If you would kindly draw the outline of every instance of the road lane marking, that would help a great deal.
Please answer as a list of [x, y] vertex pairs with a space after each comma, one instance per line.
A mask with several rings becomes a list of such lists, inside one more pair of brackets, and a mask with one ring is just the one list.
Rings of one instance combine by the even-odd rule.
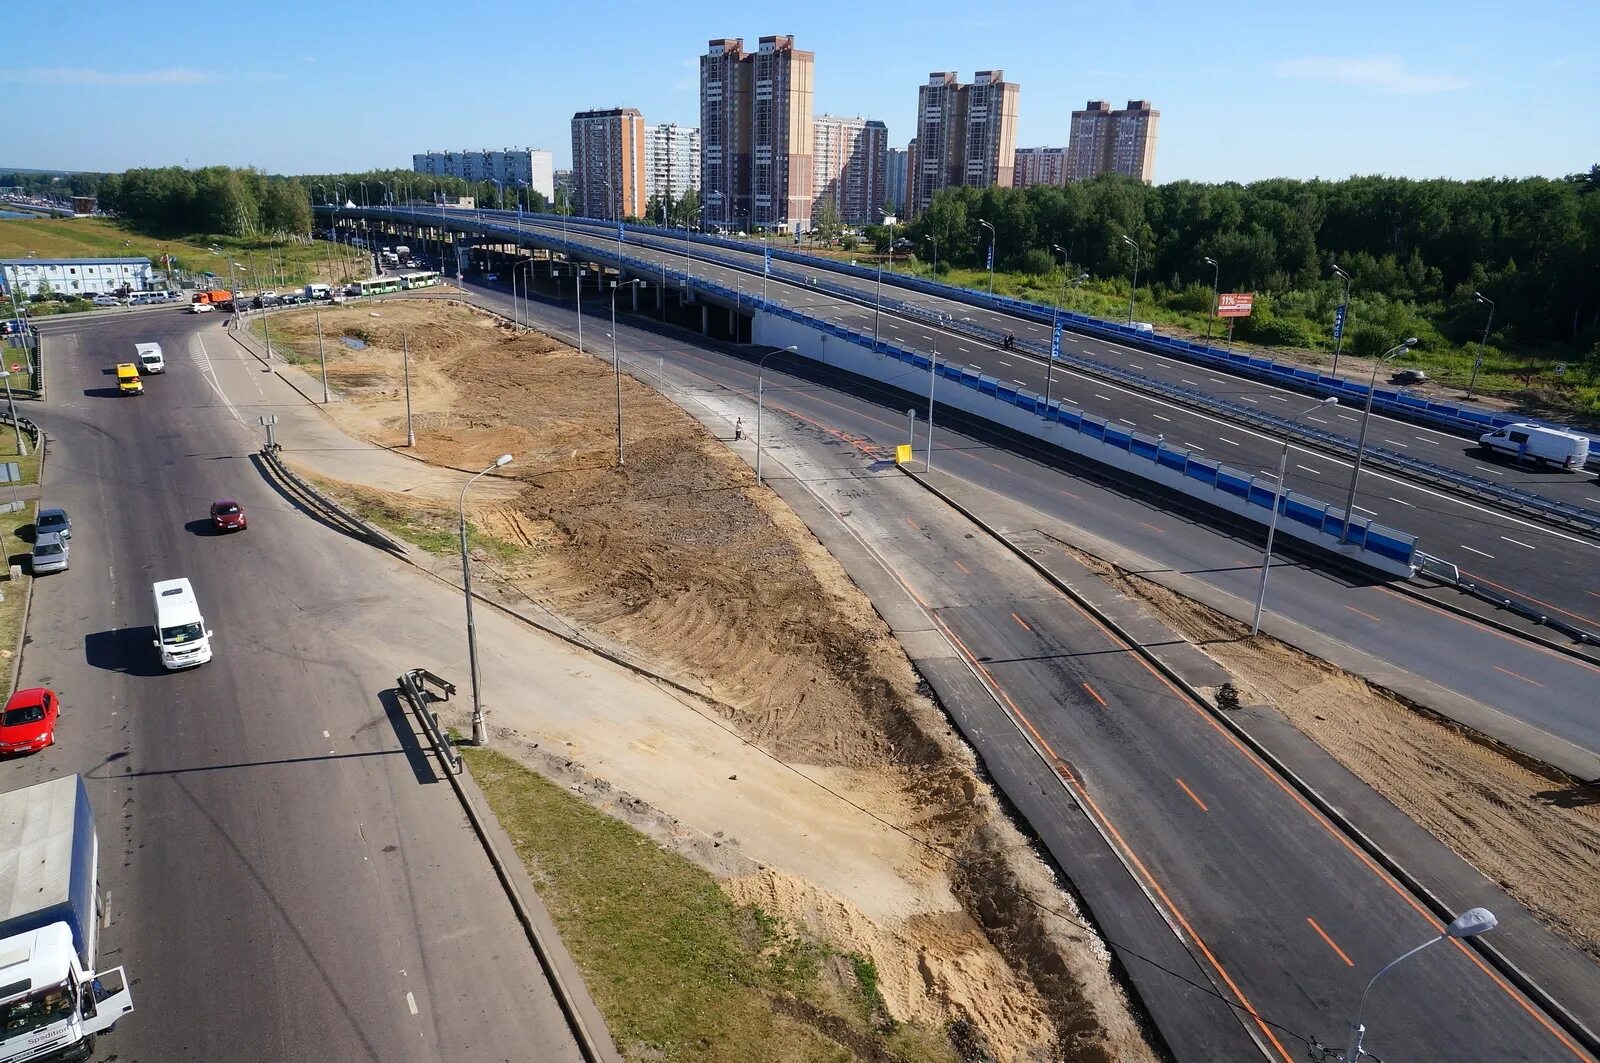
[[329, 731], [324, 730], [322, 736], [326, 739], [331, 738]]
[[1010, 615], [1015, 622], [1025, 630], [1031, 632], [1032, 628], [1019, 615], [1013, 612]]
[[1494, 555], [1489, 554], [1483, 551], [1471, 547], [1461, 543], [1461, 548], [1480, 555], [1490, 559], [1494, 559]]
[[1104, 708], [1108, 707], [1107, 703], [1087, 681], [1081, 683], [1082, 688], [1089, 693], [1092, 698]]
[[1298, 464], [1297, 463], [1296, 468], [1315, 475], [1321, 475], [1319, 470]]
[[1194, 451], [1204, 453], [1204, 448], [1191, 443], [1181, 443], [1180, 445], [1184, 446]]
[[964, 346], [957, 345], [957, 349], [965, 353], [971, 353], [970, 349]]
[[1242, 401], [1249, 402], [1253, 404], [1259, 404], [1259, 400], [1246, 396], [1241, 396]]
[[1389, 501], [1411, 508], [1416, 508], [1414, 504], [1391, 496], [1387, 496]]
[[1180, 382], [1186, 384], [1193, 386], [1199, 386], [1198, 382], [1185, 378], [1180, 378]]
[[1525, 548], [1531, 550], [1537, 549], [1533, 546], [1528, 544], [1507, 536], [1503, 535], [1499, 537], [1503, 540]]
[[1420, 436], [1417, 437], [1420, 441], [1434, 445], [1439, 445], [1439, 441]]
[[1344, 608], [1375, 622], [1381, 624], [1383, 621], [1379, 618], [1363, 611], [1350, 605], [1345, 605]]
[[1175, 778], [1176, 782], [1197, 806], [1204, 812], [1209, 812], [1209, 808], [1205, 803], [1181, 778]]
[[1013, 363], [1001, 359], [997, 359], [1000, 365], [1004, 365], [1010, 367]]
[[1480, 466], [1475, 465], [1474, 468], [1478, 470], [1492, 475], [1499, 476], [1504, 475], [1499, 471]]
[[1145, 370], [1143, 365], [1136, 363], [1132, 363], [1131, 360], [1128, 364], [1133, 368], [1141, 370]]
[[1269, 395], [1269, 397], [1277, 401], [1284, 402], [1288, 402], [1287, 398], [1275, 394], [1273, 395]]
[[1221, 384], [1225, 384], [1226, 382], [1218, 378], [1212, 377], [1207, 378], [1214, 383]]
[[1141, 525], [1159, 534], [1165, 534], [1164, 529], [1148, 523], [1149, 522], [1140, 521]]
[[1104, 401], [1111, 401], [1110, 397], [1098, 393], [1094, 393], [1096, 398], [1100, 399]]
[[1162, 415], [1156, 414], [1152, 414], [1153, 418], [1166, 422], [1171, 423], [1171, 419]]
[[1355, 422], [1359, 419], [1351, 415], [1341, 414], [1335, 414], [1340, 418], [1351, 422]]
[[1081, 497], [1067, 490], [1058, 488], [1058, 492], [1071, 498], [1081, 500]]
[[1025, 384], [1026, 382], [1022, 380], [1016, 378], [1012, 378], [1015, 383], [1021, 384]]
[[1219, 436], [1218, 439], [1222, 442], [1235, 446], [1240, 446], [1239, 443], [1228, 438]]
[[1409, 449], [1409, 444], [1387, 439], [1385, 439], [1384, 442], [1407, 449]]
[[1117, 418], [1120, 422], [1128, 425], [1133, 427], [1137, 427], [1136, 422], [1125, 418]]
[[419, 1013], [417, 1004], [411, 991], [407, 991], [406, 996], [407, 1004], [411, 1015], [415, 1016]]
[[1520, 674], [1496, 665], [1493, 669], [1523, 681], [1542, 688], [1545, 685]]
[[1339, 957], [1349, 967], [1354, 967], [1353, 961], [1349, 957], [1316, 922], [1313, 918], [1307, 916], [1307, 922], [1323, 940]]
[[1306, 420], [1315, 422], [1321, 424], [1327, 424], [1328, 422], [1323, 419], [1315, 417], [1307, 416]]
[[957, 559], [951, 558], [956, 567], [963, 573], [969, 575], [971, 574], [969, 569]]
[[1376, 511], [1357, 505], [1353, 507], [1358, 511], [1374, 516], [1376, 515]]

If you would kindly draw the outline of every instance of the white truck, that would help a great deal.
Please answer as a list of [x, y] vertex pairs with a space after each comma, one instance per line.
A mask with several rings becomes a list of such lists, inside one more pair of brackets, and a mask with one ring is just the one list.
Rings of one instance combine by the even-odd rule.
[[0, 795], [0, 979], [0, 1063], [59, 1063], [87, 1060], [93, 1055], [96, 1035], [107, 1031], [134, 1007], [124, 968], [95, 969], [102, 912], [98, 880], [98, 838], [82, 778], [71, 774]]
[[156, 342], [141, 342], [135, 344], [136, 364], [141, 374], [159, 374], [165, 371], [163, 348]]
[[332, 290], [330, 285], [322, 283], [311, 283], [305, 285], [303, 290], [305, 298], [310, 301], [325, 300], [331, 298]]
[[1481, 435], [1479, 441], [1483, 448], [1513, 457], [1520, 461], [1531, 461], [1539, 465], [1557, 466], [1569, 470], [1583, 470], [1589, 457], [1590, 444], [1588, 436], [1529, 423], [1515, 423]]

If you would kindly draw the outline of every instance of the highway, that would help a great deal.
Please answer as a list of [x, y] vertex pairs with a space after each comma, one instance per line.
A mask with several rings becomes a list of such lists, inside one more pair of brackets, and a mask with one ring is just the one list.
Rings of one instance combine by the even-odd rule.
[[[995, 694], [988, 711], [1037, 733], [1036, 749], [988, 770], [1028, 776], [1030, 787], [1064, 787], [1103, 834], [1119, 865], [1098, 864], [1060, 819], [1032, 823], [1104, 921], [1120, 923], [1148, 902], [1164, 914], [1224, 998], [1255, 1010], [1234, 1015], [1137, 961], [1124, 961], [1136, 983], [1181, 996], [1190, 1014], [1168, 1034], [1184, 1038], [1185, 1058], [1241, 1058], [1258, 1047], [1268, 1059], [1306, 1059], [1296, 1034], [1341, 1043], [1341, 1019], [1372, 970], [1437, 930], [1410, 897], [1261, 764], [1087, 615], [961, 519], [895, 473], [874, 468], [906, 430], [899, 413], [770, 365], [766, 379], [772, 476], [787, 465], [852, 529]], [[1367, 1046], [1387, 1059], [1586, 1059], [1464, 950], [1436, 951], [1390, 987]], [[735, 354], [623, 320], [617, 340], [641, 379], [692, 380], [700, 402], [749, 418], [755, 368]], [[1148, 525], [1161, 516], [1098, 486], [1048, 471], [956, 432], [942, 431], [937, 463], [999, 491], [1020, 479], [1051, 480], [1076, 493], [1082, 512], [1106, 505], [1108, 521], [1135, 516]], [[571, 335], [575, 314], [538, 298], [529, 305], [540, 327]], [[1468, 871], [1481, 884], [1482, 900], [1509, 916], [1516, 903]], [[511, 311], [505, 293], [475, 288], [481, 301]], [[1517, 933], [1544, 934], [1523, 914]], [[1120, 891], [1096, 883], [1125, 874]], [[896, 611], [875, 596], [875, 605], [893, 620]], [[1285, 577], [1325, 579], [1293, 568]], [[1374, 800], [1364, 788], [1350, 802]], [[1140, 541], [1167, 533], [1156, 525]]]
[[[433, 770], [390, 690], [419, 647], [438, 641], [430, 616], [456, 618], [460, 597], [302, 514], [265, 482], [250, 458], [262, 441], [257, 416], [297, 395], [248, 367], [211, 322], [172, 311], [47, 324], [48, 403], [28, 407], [50, 436], [44, 497], [73, 517], [72, 569], [37, 581], [20, 682], [56, 687], [64, 707], [57, 747], [6, 767], [13, 787], [71, 771], [85, 775], [101, 830], [106, 962], [127, 965], [138, 1009], [103, 1041], [101, 1058], [152, 1061], [503, 1060], [580, 1058], [525, 937], [454, 795]], [[179, 575], [190, 577], [214, 634], [217, 658], [195, 670], [167, 674], [152, 655], [150, 584]], [[161, 341], [169, 368], [138, 397], [119, 397], [109, 370], [138, 340]], [[242, 501], [250, 529], [227, 537], [207, 534], [207, 504], [225, 495]]]
[[[1600, 634], [1600, 541], [1561, 531], [1368, 467], [1363, 470], [1357, 509], [1379, 522], [1418, 535], [1420, 547], [1459, 566], [1464, 574], [1525, 596], [1555, 613]], [[1058, 369], [1052, 374], [1051, 395], [1089, 412], [1198, 451], [1248, 473], [1275, 478], [1283, 443], [1274, 437], [1096, 378]], [[774, 280], [765, 285], [768, 297], [840, 325], [870, 334], [876, 316], [880, 335], [899, 345], [963, 364], [1041, 394], [1047, 391], [1043, 361], [942, 331], [922, 320], [875, 314], [868, 295], [865, 305]], [[1293, 445], [1285, 481], [1291, 489], [1342, 507], [1352, 470], [1349, 463], [1314, 449]], [[1465, 445], [1454, 437], [1375, 417], [1369, 442], [1433, 439], [1416, 447], [1442, 451]], [[1189, 374], [1185, 378], [1236, 392], [1247, 382], [1210, 373], [1145, 354], [1123, 350], [1139, 367]], [[690, 268], [694, 276], [755, 291], [760, 285], [758, 254], [755, 275], [694, 259]], [[1023, 324], [961, 304], [920, 298], [924, 304], [1000, 329]], [[639, 236], [624, 245], [625, 253], [684, 269], [682, 246], [666, 252], [643, 245]], [[598, 261], [615, 254], [615, 238], [574, 227], [567, 236], [594, 247]], [[1274, 392], [1260, 403], [1280, 414], [1293, 414], [1313, 405], [1309, 398]], [[1074, 337], [1076, 348], [1104, 361], [1113, 345]], [[561, 235], [560, 226], [523, 221], [531, 239]], [[1334, 425], [1357, 413], [1336, 408], [1311, 414]], [[1593, 478], [1550, 473], [1576, 481]]]

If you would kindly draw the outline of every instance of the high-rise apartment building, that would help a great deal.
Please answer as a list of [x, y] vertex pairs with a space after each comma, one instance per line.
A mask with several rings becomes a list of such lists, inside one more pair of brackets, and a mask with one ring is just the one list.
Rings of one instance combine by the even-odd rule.
[[437, 151], [413, 154], [413, 172], [454, 177], [471, 182], [495, 181], [507, 188], [529, 188], [549, 199], [554, 197], [553, 160], [551, 152], [537, 149], [507, 148], [496, 151], [490, 150]]
[[906, 207], [908, 156], [908, 149], [896, 149], [890, 148], [887, 153], [886, 183], [885, 197], [895, 214], [904, 214]]
[[700, 189], [701, 146], [699, 129], [675, 124], [645, 125], [646, 180], [645, 193], [648, 201], [660, 196], [674, 202], [679, 201], [688, 191]]
[[1153, 178], [1153, 165], [1160, 115], [1146, 100], [1130, 100], [1125, 109], [1113, 111], [1107, 101], [1089, 101], [1085, 109], [1072, 112], [1065, 178], [1070, 182], [1087, 181], [1103, 173], [1120, 173], [1150, 184]]
[[1065, 185], [1067, 148], [1036, 147], [1015, 149], [1013, 187], [1025, 187], [1031, 185]]
[[795, 48], [792, 35], [762, 36], [755, 52], [745, 52], [742, 39], [712, 39], [700, 62], [701, 130], [701, 192], [706, 222], [732, 228], [772, 228], [788, 231], [808, 228], [813, 201], [813, 53]]
[[646, 202], [645, 189], [646, 166], [644, 124], [641, 113], [636, 108], [614, 108], [575, 113], [571, 121], [573, 164], [573, 209], [581, 216], [611, 219], [643, 216]]
[[825, 204], [831, 204], [839, 220], [854, 225], [877, 223], [886, 195], [887, 129], [882, 121], [823, 115], [814, 120], [813, 187], [816, 195], [812, 218]]
[[1020, 85], [1004, 80], [1003, 70], [977, 71], [972, 84], [962, 84], [955, 72], [934, 72], [919, 90], [918, 114], [914, 154], [908, 174], [908, 213], [915, 214], [925, 211], [938, 191], [951, 186], [1006, 187], [1012, 184], [1015, 149], [1015, 128]]

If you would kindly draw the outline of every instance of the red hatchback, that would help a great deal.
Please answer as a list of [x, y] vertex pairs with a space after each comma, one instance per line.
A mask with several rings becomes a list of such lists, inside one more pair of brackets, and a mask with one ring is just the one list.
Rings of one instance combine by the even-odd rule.
[[211, 504], [210, 513], [214, 529], [218, 531], [230, 531], [245, 530], [247, 526], [247, 519], [243, 509], [234, 499], [220, 499]]
[[59, 711], [58, 698], [52, 690], [40, 687], [20, 690], [13, 694], [6, 704], [0, 719], [0, 754], [13, 754], [39, 751], [54, 743]]

